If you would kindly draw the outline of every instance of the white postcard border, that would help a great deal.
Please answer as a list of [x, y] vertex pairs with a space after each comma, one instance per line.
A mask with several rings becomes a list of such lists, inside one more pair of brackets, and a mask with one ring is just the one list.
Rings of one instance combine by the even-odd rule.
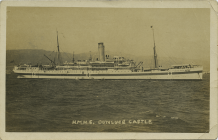
[[[217, 132], [218, 128], [217, 123], [218, 122], [217, 115], [217, 50], [217, 2], [214, 0], [204, 0], [200, 1], [196, 0], [191, 1], [185, 0], [178, 1], [174, 0], [158, 0], [154, 1], [126, 0], [113, 1], [93, 0], [88, 1], [5, 1], [1, 2], [1, 32], [0, 41], [1, 45], [0, 49], [1, 55], [0, 54], [1, 75], [1, 79], [0, 84], [1, 88], [1, 92], [0, 99], [1, 97], [0, 108], [1, 113], [0, 118], [0, 138], [4, 140], [11, 140], [15, 139], [18, 140], [49, 139], [55, 140], [66, 139], [215, 139], [217, 136]], [[37, 132], [30, 132], [26, 133], [20, 132], [5, 132], [5, 103], [6, 93], [5, 84], [6, 78], [5, 74], [6, 66], [6, 17], [6, 10], [7, 6], [32, 7], [96, 7], [127, 8], [210, 8], [210, 75], [210, 132], [208, 133], [140, 133], [134, 133], [136, 132], [128, 133], [123, 133], [119, 132], [115, 133], [107, 132], [109, 133], [97, 132], [49, 132], [45, 132], [41, 133]]]

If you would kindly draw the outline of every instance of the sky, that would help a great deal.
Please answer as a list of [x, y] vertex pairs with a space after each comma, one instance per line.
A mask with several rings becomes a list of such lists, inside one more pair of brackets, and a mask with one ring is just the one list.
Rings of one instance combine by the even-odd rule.
[[8, 7], [7, 12], [6, 50], [23, 49], [42, 49], [50, 51], [54, 51], [57, 50], [57, 32], [58, 30], [60, 50], [64, 52], [74, 53], [85, 53], [90, 51], [95, 52], [98, 50], [98, 43], [103, 41], [106, 51], [115, 52], [144, 56], [153, 55], [153, 48], [154, 44], [153, 39], [153, 33], [151, 27], [153, 25], [156, 47], [158, 56], [165, 57], [171, 57], [197, 59], [209, 61], [210, 57], [210, 13], [209, 9], [197, 8], [181, 8], [174, 9], [160, 8], [156, 9], [142, 8], [74, 8], [70, 7], [59, 8], [19, 7]]

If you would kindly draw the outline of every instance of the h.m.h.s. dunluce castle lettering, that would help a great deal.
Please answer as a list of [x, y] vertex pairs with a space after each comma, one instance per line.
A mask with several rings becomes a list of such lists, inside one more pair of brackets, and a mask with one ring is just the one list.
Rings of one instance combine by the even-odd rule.
[[[68, 63], [69, 62], [63, 63], [62, 62], [59, 49], [58, 34], [57, 35], [57, 60], [53, 60], [49, 58], [45, 55], [45, 57], [49, 59], [51, 63], [50, 65], [38, 65], [33, 66], [24, 64], [25, 65], [18, 65], [13, 68], [14, 73], [18, 74], [18, 78], [33, 78], [66, 79], [143, 79], [166, 80], [202, 80], [203, 66], [190, 64], [174, 65], [170, 68], [163, 68], [158, 65], [157, 55], [156, 51], [155, 38], [154, 41], [154, 45], [153, 49], [154, 57], [153, 55], [154, 61], [154, 68], [146, 69], [140, 67], [142, 63], [137, 64], [132, 60], [126, 59], [120, 56], [115, 56], [111, 59], [109, 59], [109, 55], [105, 55], [105, 47], [103, 43], [98, 43], [98, 56], [97, 60], [93, 61], [90, 56], [89, 60], [75, 62], [75, 61]], [[154, 30], [152, 26], [153, 34], [154, 39]]]
[[108, 125], [112, 124], [110, 125], [126, 124], [152, 124], [152, 120], [150, 119], [145, 120], [147, 119], [130, 120], [126, 120], [124, 119], [122, 120], [118, 120], [114, 121], [110, 120], [99, 120], [95, 122], [96, 121], [90, 120], [73, 120], [72, 123], [74, 125], [96, 125], [94, 124], [103, 125]]

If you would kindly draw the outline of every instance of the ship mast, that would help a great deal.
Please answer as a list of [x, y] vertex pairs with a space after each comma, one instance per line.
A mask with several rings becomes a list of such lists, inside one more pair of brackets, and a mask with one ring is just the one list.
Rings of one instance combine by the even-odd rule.
[[75, 59], [74, 61], [74, 50], [73, 52], [73, 60], [72, 60], [74, 64]]
[[58, 53], [57, 51], [58, 62], [60, 66], [62, 62], [61, 61], [61, 56], [59, 48], [59, 44], [58, 35], [58, 30], [57, 33], [57, 45]]
[[58, 57], [58, 62], [59, 60], [59, 48], [58, 35], [58, 30], [57, 32], [57, 43], [58, 55], [57, 53]]
[[155, 68], [159, 68], [157, 66], [157, 56], [155, 43], [154, 30], [152, 26], [151, 26], [153, 33], [153, 34], [154, 48], [153, 47], [154, 51], [154, 58]]

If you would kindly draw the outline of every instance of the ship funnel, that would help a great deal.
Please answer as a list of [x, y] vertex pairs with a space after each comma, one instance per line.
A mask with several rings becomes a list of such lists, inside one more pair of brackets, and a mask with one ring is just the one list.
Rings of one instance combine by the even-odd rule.
[[99, 61], [104, 62], [105, 60], [105, 48], [104, 50], [105, 47], [103, 43], [101, 42], [102, 43], [98, 43], [98, 49], [99, 57]]

